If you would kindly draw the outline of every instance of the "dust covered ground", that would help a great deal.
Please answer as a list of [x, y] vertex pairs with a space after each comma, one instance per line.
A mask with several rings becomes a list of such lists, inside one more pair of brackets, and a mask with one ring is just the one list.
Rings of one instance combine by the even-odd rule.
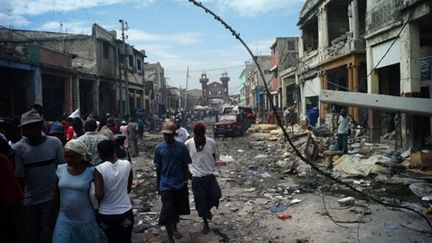
[[[207, 235], [201, 235], [202, 222], [195, 211], [193, 197], [190, 190], [191, 215], [183, 216], [177, 228], [185, 236], [175, 242], [393, 242], [432, 242], [432, 230], [421, 217], [411, 212], [391, 209], [372, 202], [344, 187], [319, 175], [298, 159], [290, 149], [288, 144], [282, 141], [269, 141], [266, 134], [254, 133], [243, 137], [223, 138], [216, 138], [221, 165], [215, 173], [223, 194], [219, 209], [211, 210], [214, 216], [209, 226], [214, 230]], [[165, 230], [157, 224], [161, 203], [155, 189], [155, 174], [152, 160], [154, 146], [163, 139], [158, 133], [146, 133], [139, 157], [133, 159], [135, 186], [130, 195], [134, 206], [135, 223], [133, 237], [133, 242], [168, 242]], [[409, 182], [392, 181], [385, 175], [370, 175], [366, 177], [345, 178], [344, 181], [352, 184], [363, 191], [378, 198], [423, 210], [430, 206], [408, 190]], [[356, 200], [351, 204], [344, 206], [339, 204], [338, 200], [351, 195]], [[325, 170], [325, 163], [318, 158], [317, 164]], [[207, 136], [213, 136], [209, 130]]]

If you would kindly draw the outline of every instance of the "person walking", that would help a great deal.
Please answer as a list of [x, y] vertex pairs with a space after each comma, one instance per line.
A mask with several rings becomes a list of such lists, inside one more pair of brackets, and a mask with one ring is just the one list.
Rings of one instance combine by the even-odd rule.
[[183, 127], [180, 121], [180, 120], [177, 119], [176, 122], [177, 129], [175, 135], [175, 140], [181, 142], [181, 143], [185, 143], [187, 139], [191, 138], [190, 137], [190, 135], [186, 128]]
[[15, 159], [15, 169], [16, 175], [24, 187], [25, 229], [24, 233], [26, 242], [51, 242], [52, 238], [52, 231], [55, 219], [52, 210], [53, 199], [56, 186], [56, 173], [57, 165], [65, 162], [64, 155], [63, 146], [60, 140], [56, 137], [48, 136], [42, 134], [43, 124], [43, 120], [36, 110], [32, 109], [22, 114], [20, 124], [24, 138], [17, 143], [15, 147], [16, 154]]
[[128, 130], [128, 126], [127, 126], [128, 124], [124, 119], [121, 123], [121, 125], [119, 129], [121, 135], [126, 137], [125, 141], [124, 142], [124, 148], [127, 149], [128, 149], [129, 145], [128, 147], [128, 139], [129, 135]]
[[97, 121], [91, 118], [85, 122], [85, 134], [81, 136], [77, 139], [85, 144], [92, 155], [91, 165], [96, 165], [102, 162], [97, 149], [97, 145], [102, 141], [107, 140], [109, 139], [105, 136], [100, 134], [96, 131], [97, 129]]
[[139, 155], [138, 141], [139, 135], [139, 128], [135, 118], [132, 118], [128, 124], [127, 126], [128, 140], [128, 145], [130, 149], [129, 152], [130, 150], [131, 157], [135, 157]]
[[64, 150], [65, 158], [67, 163], [59, 165], [56, 172], [58, 180], [57, 195], [59, 198], [59, 214], [56, 223], [53, 235], [53, 243], [79, 243], [83, 242], [92, 243], [98, 243], [100, 240], [100, 233], [96, 218], [95, 212], [89, 197], [90, 184], [93, 180], [94, 167], [89, 166], [92, 156], [84, 143], [74, 138], [65, 144]]
[[338, 119], [337, 141], [337, 148], [345, 154], [349, 153], [348, 152], [348, 143], [349, 127], [352, 121], [351, 117], [347, 115], [346, 111], [345, 109], [341, 109], [340, 115]]
[[169, 121], [163, 125], [161, 132], [165, 140], [157, 145], [154, 154], [154, 163], [156, 167], [157, 179], [157, 189], [161, 197], [162, 206], [159, 218], [159, 224], [165, 226], [168, 234], [169, 242], [175, 242], [174, 238], [179, 239], [183, 237], [176, 228], [179, 221], [180, 215], [186, 215], [190, 214], [190, 209], [188, 195], [187, 179], [191, 176], [187, 166], [192, 163], [192, 161], [184, 144], [179, 142], [174, 139], [176, 128], [176, 126], [173, 122]]
[[199, 217], [203, 218], [203, 228], [201, 232], [203, 234], [208, 234], [210, 230], [208, 220], [212, 219], [211, 209], [213, 206], [218, 207], [221, 196], [221, 191], [219, 186], [213, 173], [215, 168], [216, 156], [217, 153], [215, 141], [211, 138], [206, 136], [206, 127], [201, 123], [197, 123], [194, 127], [193, 134], [194, 132], [194, 137], [187, 140], [185, 145], [189, 152], [192, 162], [189, 166], [192, 177], [192, 187], [196, 210], [197, 210]]
[[95, 197], [99, 200], [98, 217], [99, 225], [106, 235], [110, 243], [127, 243], [131, 242], [131, 238], [134, 222], [134, 218], [132, 210], [132, 205], [128, 194], [131, 190], [133, 176], [131, 162], [118, 159], [115, 153], [115, 146], [113, 141], [106, 140], [99, 143], [97, 147], [101, 157], [104, 162], [96, 166], [94, 175], [95, 183]]

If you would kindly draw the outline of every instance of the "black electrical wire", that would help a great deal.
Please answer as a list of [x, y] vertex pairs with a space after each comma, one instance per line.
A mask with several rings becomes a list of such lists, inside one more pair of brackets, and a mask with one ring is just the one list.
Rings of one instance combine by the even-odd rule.
[[[281, 118], [277, 115], [276, 108], [273, 102], [269, 102], [272, 110], [275, 115], [275, 118], [285, 137], [299, 158], [309, 165], [316, 171], [322, 175], [338, 183], [347, 187], [360, 195], [386, 207], [397, 208], [404, 209], [415, 213], [422, 217], [426, 222], [432, 230], [432, 224], [424, 214], [406, 206], [396, 205], [391, 204], [384, 202], [358, 190], [353, 186], [334, 177], [330, 174], [323, 171], [316, 165], [305, 158], [301, 153], [295, 146], [291, 140], [286, 130], [282, 125]], [[196, 6], [204, 10], [208, 14], [214, 17], [214, 19], [222, 24], [237, 40], [241, 42], [241, 43], [250, 55], [257, 67], [264, 84], [266, 90], [266, 94], [269, 100], [273, 100], [272, 99], [267, 83], [265, 80], [264, 74], [256, 58], [246, 43], [241, 38], [239, 33], [238, 33], [220, 17], [213, 12], [202, 4], [202, 3], [195, 0], [188, 0]]]

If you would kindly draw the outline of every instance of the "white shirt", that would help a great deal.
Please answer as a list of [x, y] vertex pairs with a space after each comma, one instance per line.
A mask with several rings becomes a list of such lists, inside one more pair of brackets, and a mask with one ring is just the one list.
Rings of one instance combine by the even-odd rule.
[[337, 133], [340, 134], [348, 134], [348, 132], [349, 126], [352, 121], [351, 117], [347, 115], [345, 117], [341, 116], [339, 116], [338, 122], [339, 124]]
[[216, 154], [216, 145], [213, 139], [206, 136], [206, 142], [202, 151], [197, 151], [196, 148], [194, 138], [189, 139], [184, 143], [189, 152], [190, 156], [192, 160], [192, 164], [189, 165], [189, 169], [193, 177], [200, 177], [212, 174], [214, 170], [215, 164], [215, 160], [212, 154]]
[[104, 186], [104, 195], [103, 199], [99, 202], [99, 213], [106, 215], [111, 215], [122, 214], [130, 210], [132, 206], [127, 190], [128, 180], [131, 169], [131, 163], [125, 160], [118, 160], [114, 163], [107, 161], [96, 166], [96, 170], [102, 175]]
[[176, 134], [177, 132], [177, 136], [175, 136], [175, 139], [180, 142], [184, 144], [190, 135], [187, 130], [187, 129], [183, 128], [185, 127], [179, 127], [181, 128], [177, 129]]

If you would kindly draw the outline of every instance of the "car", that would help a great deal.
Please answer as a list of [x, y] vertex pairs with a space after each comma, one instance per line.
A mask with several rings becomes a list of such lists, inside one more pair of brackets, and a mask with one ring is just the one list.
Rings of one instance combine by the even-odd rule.
[[238, 113], [231, 113], [229, 114], [225, 114], [221, 115], [219, 121], [214, 124], [213, 129], [214, 137], [217, 137], [221, 135], [228, 136], [234, 136], [236, 135], [243, 136], [248, 127], [247, 122], [246, 123], [244, 117], [242, 114]]
[[255, 114], [254, 113], [250, 107], [238, 106], [225, 106], [222, 110], [222, 114], [232, 114], [239, 113], [245, 116], [244, 117], [248, 119], [245, 121], [248, 125], [249, 128], [251, 124], [255, 124], [256, 120]]

